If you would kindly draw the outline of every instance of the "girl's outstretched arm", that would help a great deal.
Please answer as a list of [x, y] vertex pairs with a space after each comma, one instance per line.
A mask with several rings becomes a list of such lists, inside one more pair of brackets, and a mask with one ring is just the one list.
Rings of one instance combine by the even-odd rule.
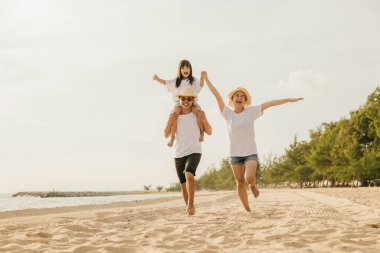
[[274, 106], [276, 106], [284, 104], [290, 102], [296, 102], [304, 99], [302, 98], [288, 98], [286, 99], [274, 100], [266, 102], [266, 103], [261, 104], [261, 110], [262, 112], [268, 108]]
[[225, 104], [219, 92], [218, 91], [212, 84], [209, 80], [206, 71], [202, 71], [202, 75], [204, 79], [205, 80], [208, 87], [215, 97], [218, 103], [219, 108], [221, 112], [223, 112], [225, 105]]
[[166, 85], [166, 81], [160, 78], [155, 74], [154, 75], [152, 79], [153, 80], [157, 81], [162, 84], [165, 85]]

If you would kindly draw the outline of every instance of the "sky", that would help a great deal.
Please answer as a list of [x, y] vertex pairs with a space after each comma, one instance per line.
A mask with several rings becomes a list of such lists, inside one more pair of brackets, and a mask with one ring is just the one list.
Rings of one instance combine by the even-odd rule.
[[[160, 184], [167, 187], [178, 181], [175, 170], [172, 149], [167, 147], [163, 132], [167, 118], [173, 106], [171, 96], [162, 85], [152, 80], [153, 73], [164, 79], [175, 79], [178, 63], [184, 58], [192, 63], [194, 76], [199, 77], [201, 71], [206, 70], [211, 81], [227, 102], [227, 93], [238, 86], [247, 87], [253, 98], [253, 104], [260, 104], [270, 100], [291, 97], [304, 97], [304, 101], [271, 108], [255, 122], [256, 140], [260, 159], [264, 159], [270, 155], [282, 155], [295, 136], [300, 140], [308, 140], [310, 131], [325, 122], [335, 121], [349, 116], [349, 112], [359, 108], [380, 83], [380, 2], [376, 0], [331, 0], [327, 1], [301, 0], [278, 1], [238, 0], [185, 1], [179, 0], [119, 0], [34, 0], [0, 0], [0, 193], [10, 193], [21, 191], [84, 191], [143, 190], [143, 185], [152, 184], [153, 189]], [[215, 98], [205, 85], [199, 96], [199, 102], [213, 128], [213, 135], [204, 137], [202, 159], [197, 171], [199, 177], [210, 167], [218, 167], [222, 159], [228, 157], [229, 145], [227, 126], [219, 112]]]

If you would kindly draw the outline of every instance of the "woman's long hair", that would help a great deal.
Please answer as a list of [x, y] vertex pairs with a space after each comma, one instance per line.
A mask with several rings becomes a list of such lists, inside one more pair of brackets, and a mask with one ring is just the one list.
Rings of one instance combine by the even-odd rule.
[[191, 63], [187, 60], [181, 60], [181, 61], [178, 66], [176, 82], [176, 88], [178, 88], [179, 87], [181, 82], [183, 79], [182, 73], [181, 72], [181, 68], [185, 66], [190, 68], [190, 72], [188, 78], [187, 78], [190, 82], [190, 84], [192, 84], [194, 79], [192, 75], [192, 68]]

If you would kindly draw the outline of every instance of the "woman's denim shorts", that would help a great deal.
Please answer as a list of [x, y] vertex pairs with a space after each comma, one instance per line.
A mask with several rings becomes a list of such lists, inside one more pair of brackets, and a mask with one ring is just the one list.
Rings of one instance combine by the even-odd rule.
[[250, 160], [252, 160], [257, 161], [258, 157], [257, 154], [253, 154], [251, 155], [240, 157], [230, 157], [230, 163], [233, 164], [246, 164], [244, 163]]

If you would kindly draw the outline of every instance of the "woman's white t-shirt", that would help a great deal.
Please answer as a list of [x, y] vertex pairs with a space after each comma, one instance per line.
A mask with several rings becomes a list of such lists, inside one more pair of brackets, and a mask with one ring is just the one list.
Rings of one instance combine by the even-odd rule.
[[201, 144], [199, 140], [200, 135], [200, 131], [199, 127], [197, 123], [197, 118], [193, 112], [183, 115], [179, 115], [177, 119], [177, 124], [176, 137], [174, 146], [175, 154], [175, 158], [179, 158], [195, 153], [202, 153]]
[[194, 93], [197, 95], [200, 93], [201, 89], [200, 83], [199, 79], [198, 79], [194, 77], [193, 79], [193, 83], [191, 84], [189, 80], [190, 79], [182, 80], [178, 88], [176, 86], [176, 79], [168, 80], [166, 80], [166, 87], [169, 93], [170, 92], [172, 95], [173, 99], [175, 102], [179, 101], [179, 98], [175, 95], [180, 94], [181, 90], [187, 88], [187, 87], [191, 87]]
[[245, 108], [242, 112], [238, 114], [234, 112], [231, 108], [225, 106], [222, 114], [227, 123], [229, 133], [230, 147], [230, 156], [239, 156], [237, 157], [247, 156], [253, 154], [257, 154], [257, 148], [255, 140], [254, 121], [262, 115], [261, 106], [252, 106]]

